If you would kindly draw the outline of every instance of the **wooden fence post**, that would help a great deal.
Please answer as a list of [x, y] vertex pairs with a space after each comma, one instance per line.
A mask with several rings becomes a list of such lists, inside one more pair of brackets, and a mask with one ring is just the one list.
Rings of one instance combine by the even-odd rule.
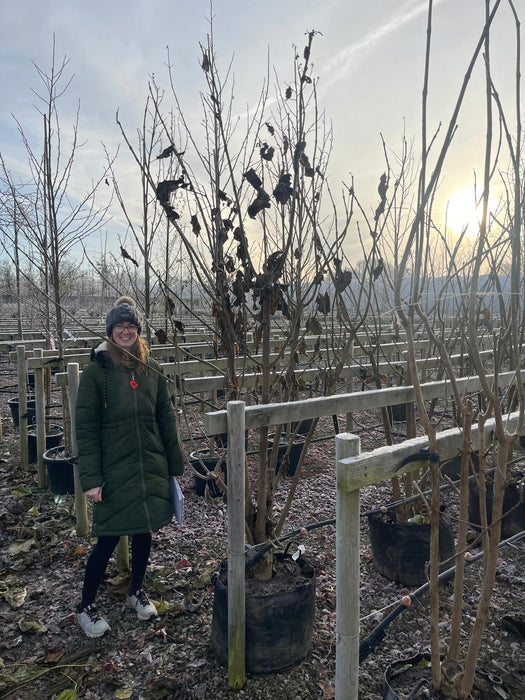
[[[76, 437], [75, 420], [79, 381], [79, 363], [68, 363], [67, 367], [68, 383], [68, 397], [70, 413], [71, 429], [71, 453], [76, 459], [78, 452]], [[75, 458], [74, 472], [75, 507], [77, 524], [77, 536], [87, 536], [89, 531], [86, 497], [82, 490], [80, 483], [78, 463]]]
[[360, 438], [347, 432], [336, 436], [336, 477], [337, 481], [336, 506], [336, 667], [335, 681], [336, 700], [358, 700], [359, 648], [360, 553], [359, 549], [360, 537], [360, 490], [347, 491], [339, 488], [339, 473], [341, 469], [346, 469], [345, 465], [340, 465], [340, 460], [360, 454]]
[[[44, 370], [42, 366], [33, 370], [35, 381], [35, 412], [36, 432], [37, 454], [37, 479], [39, 488], [45, 488], [46, 484], [46, 472], [43, 457], [46, 447], [46, 408], [44, 378]], [[43, 348], [35, 348], [32, 355], [37, 358], [43, 358]]]
[[18, 386], [19, 418], [20, 459], [22, 468], [28, 468], [29, 464], [28, 457], [28, 435], [27, 406], [27, 390], [26, 386], [27, 368], [25, 353], [25, 346], [17, 346], [17, 364]]
[[246, 681], [245, 662], [245, 463], [245, 401], [230, 401], [227, 405], [227, 424], [228, 446], [227, 468], [228, 490], [228, 641], [228, 679], [229, 687], [236, 689], [242, 688]]

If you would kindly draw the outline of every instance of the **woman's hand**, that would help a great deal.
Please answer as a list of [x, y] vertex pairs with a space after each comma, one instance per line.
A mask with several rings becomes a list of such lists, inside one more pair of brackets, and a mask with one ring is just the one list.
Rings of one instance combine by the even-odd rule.
[[95, 487], [86, 491], [85, 494], [87, 498], [93, 500], [93, 502], [100, 502], [102, 499], [102, 488], [100, 485], [99, 487]]

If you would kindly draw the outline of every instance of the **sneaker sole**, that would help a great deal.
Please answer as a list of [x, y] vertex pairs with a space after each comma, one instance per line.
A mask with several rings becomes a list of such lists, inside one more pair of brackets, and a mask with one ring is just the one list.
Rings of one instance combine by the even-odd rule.
[[99, 634], [90, 633], [84, 630], [82, 630], [87, 637], [92, 639], [97, 638], [103, 637], [109, 630], [106, 630]]
[[83, 628], [81, 624], [77, 621], [77, 623], [80, 628], [83, 632], [88, 638], [98, 638], [103, 636], [108, 632], [112, 629], [108, 625], [108, 628], [99, 633], [95, 633], [89, 632]]

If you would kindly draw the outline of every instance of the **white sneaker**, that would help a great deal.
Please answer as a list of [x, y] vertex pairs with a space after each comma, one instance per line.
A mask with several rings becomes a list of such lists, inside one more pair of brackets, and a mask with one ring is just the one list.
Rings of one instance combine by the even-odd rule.
[[87, 637], [94, 638], [100, 637], [110, 630], [110, 626], [105, 619], [100, 616], [94, 604], [92, 604], [84, 608], [81, 612], [76, 614], [77, 621]]
[[136, 591], [136, 593], [128, 596], [126, 603], [128, 606], [136, 610], [139, 619], [144, 620], [148, 620], [153, 617], [158, 617], [157, 609], [155, 607], [150, 601], [144, 590], [140, 589]]

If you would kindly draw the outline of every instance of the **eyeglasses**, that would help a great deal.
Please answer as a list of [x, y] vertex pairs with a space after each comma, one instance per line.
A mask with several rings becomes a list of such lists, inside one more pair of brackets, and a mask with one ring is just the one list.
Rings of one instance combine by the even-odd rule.
[[138, 332], [138, 329], [136, 325], [132, 324], [119, 323], [114, 326], [114, 330], [118, 333], [123, 333], [121, 332], [127, 331], [130, 333], [134, 333]]

